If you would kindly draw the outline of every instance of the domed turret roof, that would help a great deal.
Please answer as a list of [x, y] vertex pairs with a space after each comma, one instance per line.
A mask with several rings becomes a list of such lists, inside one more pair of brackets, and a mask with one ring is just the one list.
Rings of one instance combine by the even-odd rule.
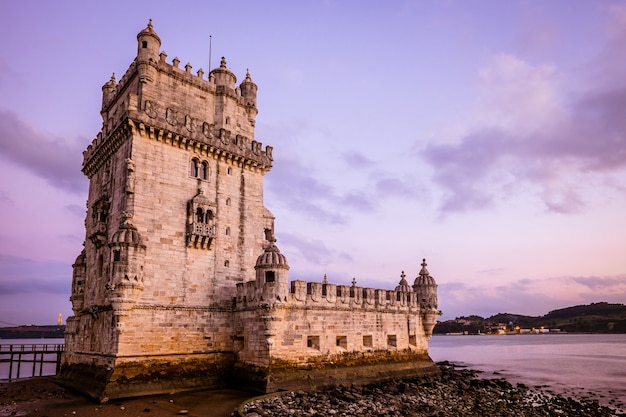
[[413, 290], [412, 289], [409, 285], [406, 279], [406, 276], [403, 270], [401, 274], [401, 279], [398, 286], [396, 286], [395, 291], [404, 292], [410, 292]]
[[255, 265], [255, 269], [262, 267], [279, 267], [289, 269], [286, 257], [280, 253], [280, 251], [276, 245], [275, 246], [275, 241], [271, 241], [269, 245], [265, 249], [263, 254], [258, 257]]
[[151, 36], [155, 38], [158, 42], [160, 46], [161, 41], [159, 37], [155, 31], [154, 31], [152, 23], [152, 19], [149, 19], [149, 21], [147, 27], [138, 33], [137, 37], [138, 41], [141, 37], [148, 35], [146, 36]]
[[427, 265], [426, 261], [424, 258], [422, 263], [422, 265], [421, 263], [422, 268], [418, 276], [415, 280], [414, 283], [414, 287], [417, 286], [421, 286], [436, 285], [434, 278], [430, 276], [428, 271], [426, 267]]
[[86, 253], [84, 249], [83, 249], [76, 259], [74, 263], [74, 265], [81, 265], [86, 263]]
[[142, 239], [140, 234], [134, 225], [127, 219], [121, 224], [119, 229], [115, 233], [112, 238], [112, 244], [126, 244], [143, 245]]
[[237, 80], [237, 78], [233, 72], [227, 67], [226, 58], [221, 56], [220, 66], [210, 71], [210, 74], [213, 74], [216, 78], [216, 85], [227, 85], [233, 87]]
[[252, 84], [256, 85], [253, 81], [250, 74], [249, 69], [247, 69], [246, 74], [244, 81], [242, 81], [242, 84]]

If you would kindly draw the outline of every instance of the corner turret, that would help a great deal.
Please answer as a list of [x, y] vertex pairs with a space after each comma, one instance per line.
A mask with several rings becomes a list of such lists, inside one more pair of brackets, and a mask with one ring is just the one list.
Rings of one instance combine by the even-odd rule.
[[146, 28], [139, 32], [137, 36], [138, 46], [137, 57], [136, 59], [138, 72], [141, 82], [150, 82], [154, 80], [156, 70], [153, 66], [159, 61], [159, 51], [161, 44], [161, 40], [153, 28], [151, 18]]
[[84, 293], [86, 277], [86, 251], [83, 249], [72, 266], [73, 270], [72, 279], [72, 290], [70, 298], [74, 314], [78, 314], [83, 309], [84, 301]]
[[260, 292], [264, 302], [272, 305], [276, 301], [281, 302], [285, 300], [289, 291], [288, 284], [288, 273], [289, 267], [286, 257], [283, 255], [275, 244], [275, 239], [272, 239], [265, 249], [263, 254], [258, 257], [255, 266], [257, 291]]
[[210, 71], [210, 76], [214, 77], [215, 82], [218, 92], [224, 92], [234, 94], [234, 90], [237, 79], [233, 72], [228, 69], [227, 66], [225, 57], [221, 57], [220, 67]]
[[115, 77], [115, 73], [113, 73], [109, 81], [106, 82], [102, 87], [102, 103], [101, 114], [104, 120], [106, 119], [105, 115], [106, 113], [106, 109], [109, 105], [115, 96], [117, 91], [117, 85]]
[[437, 286], [436, 282], [427, 269], [427, 264], [425, 259], [423, 259], [421, 271], [414, 281], [413, 289], [416, 294], [417, 299], [420, 306], [423, 325], [426, 336], [428, 337], [432, 336], [432, 332], [436, 324], [437, 318], [440, 314], [438, 309]]
[[257, 103], [257, 92], [258, 88], [256, 84], [252, 81], [249, 70], [247, 70], [246, 77], [240, 85], [240, 89], [242, 98], [248, 115], [248, 118], [252, 125], [254, 125], [256, 116], [258, 114]]
[[128, 314], [132, 307], [137, 301], [144, 288], [144, 279], [143, 275], [146, 247], [139, 232], [133, 224], [127, 219], [125, 219], [113, 236], [112, 240], [108, 245], [111, 250], [113, 263], [110, 280], [106, 287], [111, 293], [110, 299], [115, 315], [119, 316]]

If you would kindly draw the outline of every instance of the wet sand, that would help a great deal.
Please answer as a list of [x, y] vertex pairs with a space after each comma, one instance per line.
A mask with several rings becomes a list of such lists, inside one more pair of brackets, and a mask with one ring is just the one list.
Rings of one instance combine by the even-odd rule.
[[159, 395], [121, 400], [114, 400], [106, 404], [100, 404], [80, 394], [72, 392], [56, 384], [53, 377], [40, 377], [9, 382], [0, 382], [0, 417], [17, 416], [42, 417], [91, 416], [107, 417], [126, 416], [159, 417], [183, 415], [194, 417], [228, 417], [239, 404], [255, 394], [231, 389], [211, 391], [197, 391]]

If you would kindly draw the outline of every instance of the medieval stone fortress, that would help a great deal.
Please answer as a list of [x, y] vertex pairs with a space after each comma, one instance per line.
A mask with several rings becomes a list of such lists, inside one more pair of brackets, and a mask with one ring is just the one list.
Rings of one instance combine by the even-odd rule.
[[151, 22], [137, 36], [137, 56], [118, 82], [114, 76], [102, 86], [102, 129], [84, 152], [83, 172], [90, 180], [84, 248], [73, 266], [71, 299], [74, 316], [67, 318], [66, 347], [60, 378], [62, 382], [101, 400], [198, 388], [217, 388], [232, 385], [264, 392], [286, 389], [322, 388], [340, 383], [362, 384], [438, 371], [428, 354], [428, 342], [438, 315], [436, 283], [427, 270], [425, 260], [412, 286], [402, 272], [400, 284], [393, 291], [349, 285], [289, 280], [289, 264], [276, 245], [273, 216], [263, 203], [263, 178], [273, 165], [272, 148], [254, 139], [258, 89], [248, 72], [240, 85], [224, 60], [206, 75], [202, 70], [192, 73], [190, 63], [181, 68], [177, 57], [169, 62]]

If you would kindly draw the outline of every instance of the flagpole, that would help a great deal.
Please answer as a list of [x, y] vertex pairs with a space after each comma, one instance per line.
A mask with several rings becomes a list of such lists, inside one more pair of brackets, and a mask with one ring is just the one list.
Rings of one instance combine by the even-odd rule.
[[212, 45], [212, 37], [210, 34], [209, 39], [209, 65], [208, 72], [210, 75], [211, 67], [211, 63]]

